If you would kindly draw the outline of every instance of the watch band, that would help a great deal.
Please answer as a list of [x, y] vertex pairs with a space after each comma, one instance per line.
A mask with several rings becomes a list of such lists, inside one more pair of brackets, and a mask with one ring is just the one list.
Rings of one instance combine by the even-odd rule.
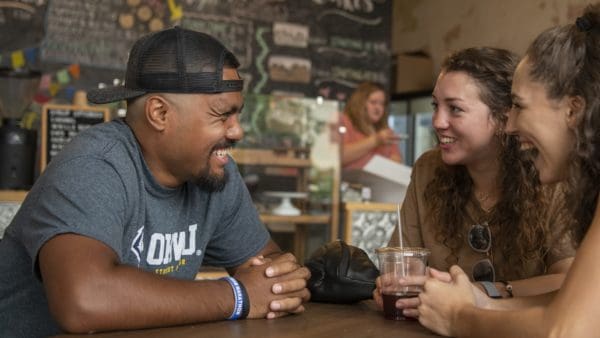
[[490, 298], [502, 298], [501, 294], [500, 293], [495, 286], [494, 283], [487, 281], [480, 281], [479, 283], [481, 284], [487, 294]]

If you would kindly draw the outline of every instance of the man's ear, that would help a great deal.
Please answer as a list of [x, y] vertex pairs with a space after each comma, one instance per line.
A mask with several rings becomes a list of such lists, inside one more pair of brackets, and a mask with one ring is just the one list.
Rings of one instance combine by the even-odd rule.
[[586, 104], [584, 99], [580, 96], [570, 96], [568, 102], [569, 110], [567, 114], [567, 125], [572, 129], [576, 128], [583, 116]]
[[167, 123], [167, 114], [170, 108], [169, 103], [162, 97], [158, 95], [152, 95], [146, 99], [144, 110], [144, 114], [146, 119], [151, 127], [157, 131], [161, 132], [165, 130]]

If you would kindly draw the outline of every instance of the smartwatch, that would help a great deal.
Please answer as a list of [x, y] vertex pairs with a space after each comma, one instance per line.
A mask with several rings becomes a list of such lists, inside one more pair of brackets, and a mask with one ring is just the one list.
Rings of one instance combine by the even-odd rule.
[[495, 284], [491, 282], [487, 281], [479, 281], [481, 282], [477, 282], [482, 286], [489, 297], [497, 299], [498, 298], [502, 298], [502, 296], [495, 286]]

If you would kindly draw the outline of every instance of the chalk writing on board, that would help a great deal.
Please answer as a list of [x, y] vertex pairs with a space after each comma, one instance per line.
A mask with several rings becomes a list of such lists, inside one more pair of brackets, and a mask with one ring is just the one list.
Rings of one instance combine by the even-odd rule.
[[110, 111], [106, 108], [94, 107], [87, 107], [63, 105], [44, 105], [42, 113], [42, 132], [41, 147], [42, 151], [41, 158], [41, 169], [43, 170], [46, 164], [54, 157], [79, 133], [94, 125], [108, 120]]
[[242, 69], [247, 68], [250, 64], [252, 60], [252, 37], [254, 33], [254, 27], [252, 21], [231, 17], [215, 15], [210, 15], [191, 12], [186, 12], [181, 23], [182, 27], [206, 33], [215, 37], [221, 41], [237, 57]]
[[268, 63], [269, 73], [272, 80], [279, 81], [288, 82], [309, 83], [310, 81], [311, 69], [312, 65], [310, 60], [304, 58], [300, 58], [278, 55], [273, 55], [269, 57]]
[[104, 121], [104, 116], [103, 112], [95, 111], [78, 111], [62, 110], [49, 110], [48, 113], [49, 130], [48, 137], [49, 144], [48, 153], [50, 159], [58, 154], [68, 142], [80, 132], [90, 127], [94, 124], [99, 123]]
[[[42, 61], [52, 62], [79, 63], [90, 68], [117, 71], [124, 70], [130, 48], [139, 37], [157, 29], [178, 24], [183, 27], [205, 32], [222, 41], [239, 59], [241, 66], [239, 70], [245, 81], [245, 89], [259, 94], [272, 94], [277, 92], [296, 93], [306, 96], [327, 94], [326, 98], [340, 98], [340, 92], [349, 94], [360, 81], [375, 80], [389, 85], [391, 0], [305, 0], [301, 1], [283, 0], [102, 0], [19, 0], [23, 3], [46, 3], [46, 32], [40, 51]], [[92, 86], [107, 80], [103, 79], [89, 82]], [[87, 71], [85, 76], [104, 76]]]
[[273, 23], [273, 38], [275, 45], [296, 47], [301, 48], [305, 48], [308, 46], [309, 34], [309, 27], [304, 25], [295, 24], [287, 23], [279, 23]]
[[13, 0], [9, 1], [0, 1], [0, 51], [13, 51], [24, 48], [38, 45], [43, 36], [43, 15], [46, 9], [46, 0]]
[[118, 29], [115, 10], [111, 7], [112, 1], [66, 0], [53, 0], [48, 7], [46, 31], [46, 35], [42, 44], [41, 55], [44, 60], [63, 62], [77, 62], [81, 64], [112, 68], [124, 68], [130, 46], [138, 38], [137, 34], [128, 34], [127, 31]]
[[271, 22], [278, 21], [288, 21], [290, 16], [289, 9], [290, 4], [292, 1], [289, 2], [285, 0], [255, 0], [251, 1], [243, 0], [234, 0], [231, 6], [231, 13], [233, 16], [246, 18], [261, 21]]
[[96, 1], [92, 0], [53, 0], [48, 4], [47, 15], [46, 34], [42, 43], [41, 56], [44, 60], [59, 62], [75, 62], [86, 65], [116, 69], [124, 69], [126, 64], [129, 50], [135, 41], [141, 36], [164, 27], [166, 18], [164, 2], [133, 2], [117, 0]]
[[384, 3], [386, 0], [359, 0], [351, 1], [329, 0], [312, 0], [314, 4], [323, 5], [332, 4], [341, 9], [345, 11], [352, 12], [364, 12], [369, 13], [374, 11], [375, 7], [375, 3]]
[[345, 18], [356, 23], [373, 26], [381, 24], [382, 18], [380, 17], [369, 19], [365, 18], [355, 15], [350, 14], [346, 12], [339, 10], [334, 9], [332, 10], [327, 10], [320, 14], [319, 13], [318, 19], [320, 20], [327, 19], [327, 16], [334, 15], [340, 16]]

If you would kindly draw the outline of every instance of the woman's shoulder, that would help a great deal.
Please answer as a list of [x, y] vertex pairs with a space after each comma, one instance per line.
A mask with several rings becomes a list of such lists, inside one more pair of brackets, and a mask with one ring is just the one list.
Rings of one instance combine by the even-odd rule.
[[440, 166], [443, 166], [440, 150], [436, 148], [427, 151], [421, 155], [413, 165], [411, 179], [415, 182], [421, 182], [418, 184], [426, 184], [432, 180], [435, 177], [436, 171]]
[[413, 167], [413, 170], [426, 170], [430, 169], [432, 170], [444, 164], [443, 163], [440, 149], [436, 147], [428, 150], [419, 157], [416, 161]]
[[346, 113], [342, 112], [339, 113], [340, 119], [340, 123], [345, 126], [352, 125], [351, 121], [349, 117]]

